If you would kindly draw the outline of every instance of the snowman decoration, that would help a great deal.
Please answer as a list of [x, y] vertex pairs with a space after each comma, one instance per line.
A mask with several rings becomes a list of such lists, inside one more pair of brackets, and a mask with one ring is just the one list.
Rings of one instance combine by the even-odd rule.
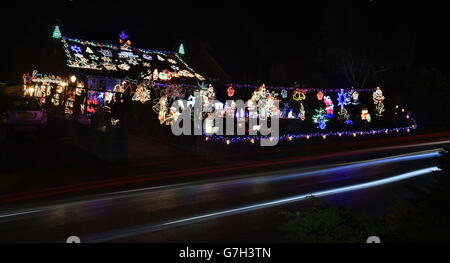
[[367, 121], [367, 122], [371, 122], [371, 117], [369, 113], [367, 108], [363, 108], [362, 111], [361, 115], [361, 119]]

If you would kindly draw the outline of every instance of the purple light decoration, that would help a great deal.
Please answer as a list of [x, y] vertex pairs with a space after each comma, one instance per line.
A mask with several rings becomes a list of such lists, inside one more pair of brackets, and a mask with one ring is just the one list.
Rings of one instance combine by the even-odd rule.
[[120, 39], [125, 40], [129, 38], [129, 36], [125, 31], [121, 31], [119, 35]]
[[[258, 85], [249, 84], [245, 84], [227, 83], [226, 86], [228, 86], [232, 85], [233, 87], [242, 88], [249, 88], [260, 89]], [[281, 90], [279, 89], [293, 90], [297, 88], [293, 86], [286, 87], [280, 86], [270, 86], [266, 85], [266, 89], [273, 90]], [[302, 90], [306, 90], [308, 92], [314, 92], [323, 91], [323, 89], [315, 88], [302, 88]], [[372, 92], [376, 90], [375, 88], [371, 89], [359, 89], [356, 91], [361, 92]], [[342, 89], [328, 89], [325, 91], [330, 92], [340, 92]], [[345, 91], [349, 91], [352, 89], [343, 89]]]

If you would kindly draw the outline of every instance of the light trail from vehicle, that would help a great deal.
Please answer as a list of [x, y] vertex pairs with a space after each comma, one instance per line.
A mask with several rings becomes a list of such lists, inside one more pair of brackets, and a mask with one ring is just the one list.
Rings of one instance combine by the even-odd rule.
[[[159, 191], [176, 188], [179, 189], [196, 185], [208, 184], [213, 183], [218, 185], [231, 184], [235, 185], [237, 184], [266, 182], [287, 180], [296, 178], [303, 177], [349, 169], [356, 169], [364, 167], [373, 166], [398, 162], [426, 159], [438, 157], [443, 148], [435, 149], [375, 159], [331, 165], [324, 165], [292, 170], [293, 169], [274, 172], [269, 172], [254, 174], [245, 177], [233, 178], [227, 180], [217, 181], [217, 179], [213, 179], [161, 186], [141, 188], [137, 189], [113, 192], [84, 197], [82, 201], [71, 201], [64, 204], [77, 204], [94, 201], [104, 201], [145, 194], [152, 191]], [[0, 214], [0, 219], [27, 214], [36, 213], [59, 205], [48, 206], [36, 208], [31, 211], [24, 210]]]
[[135, 176], [110, 179], [57, 187], [32, 191], [4, 195], [0, 197], [0, 204], [5, 204], [20, 201], [46, 197], [65, 194], [103, 188], [128, 184], [176, 178], [189, 176], [215, 173], [228, 172], [248, 168], [264, 167], [285, 164], [322, 159], [326, 158], [337, 157], [389, 150], [446, 144], [450, 143], [450, 140], [443, 140], [443, 141], [412, 144], [408, 145], [381, 147], [333, 154], [319, 155], [288, 158], [281, 158], [268, 161], [255, 161], [238, 163], [231, 165], [206, 167], [202, 168], [171, 171], [149, 174], [143, 174]]
[[304, 201], [311, 197], [322, 197], [349, 192], [361, 190], [386, 185], [424, 175], [441, 170], [436, 166], [420, 169], [400, 174], [386, 178], [363, 183], [340, 187], [319, 191], [273, 200], [235, 208], [228, 209], [216, 212], [210, 213], [178, 219], [156, 224], [141, 226], [113, 231], [106, 233], [102, 233], [82, 238], [84, 241], [90, 243], [105, 242], [149, 233], [169, 227], [199, 222], [205, 220], [247, 212], [296, 202]]

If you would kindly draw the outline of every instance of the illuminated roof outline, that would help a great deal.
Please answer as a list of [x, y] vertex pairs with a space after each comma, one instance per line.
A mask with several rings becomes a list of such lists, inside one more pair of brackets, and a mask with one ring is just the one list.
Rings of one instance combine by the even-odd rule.
[[171, 80], [182, 82], [204, 81], [206, 79], [190, 67], [180, 56], [177, 52], [156, 50], [137, 48], [126, 45], [121, 46], [117, 45], [71, 38], [62, 35], [60, 39], [66, 55], [66, 63], [68, 67], [95, 71], [100, 73], [116, 75], [128, 75], [133, 78], [140, 77], [147, 75], [157, 69], [158, 72], [169, 72], [172, 76]]

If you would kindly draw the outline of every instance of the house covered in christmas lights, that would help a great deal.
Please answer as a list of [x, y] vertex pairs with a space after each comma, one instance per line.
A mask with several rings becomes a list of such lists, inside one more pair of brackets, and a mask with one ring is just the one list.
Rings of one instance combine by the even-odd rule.
[[52, 38], [56, 41], [57, 48], [64, 53], [65, 72], [65, 76], [43, 75], [35, 71], [31, 74], [24, 74], [24, 95], [39, 97], [41, 103], [50, 103], [57, 106], [64, 102], [65, 113], [71, 115], [74, 111], [74, 104], [77, 96], [83, 96], [80, 110], [82, 114], [92, 113], [109, 101], [113, 99], [113, 95], [128, 92], [133, 95], [133, 100], [144, 102], [150, 99], [150, 87], [158, 87], [158, 90], [176, 87], [179, 84], [196, 86], [197, 82], [202, 82], [206, 79], [183, 60], [184, 48], [182, 43], [178, 52], [153, 50], [133, 47], [127, 32], [120, 32], [118, 44], [109, 44], [73, 38], [63, 35], [60, 29], [57, 25], [53, 32]]
[[[35, 71], [31, 74], [24, 75], [24, 95], [39, 97], [42, 103], [62, 107], [66, 116], [93, 115], [103, 108], [133, 100], [137, 103], [146, 104], [146, 109], [155, 112], [160, 123], [169, 125], [181, 115], [172, 103], [180, 99], [186, 99], [188, 108], [195, 103], [194, 91], [198, 91], [204, 108], [211, 104], [220, 115], [245, 120], [245, 129], [247, 134], [257, 131], [260, 127], [248, 120], [275, 117], [280, 118], [280, 140], [310, 139], [314, 137], [325, 138], [332, 136], [353, 136], [384, 134], [403, 131], [408, 132], [416, 127], [416, 122], [405, 109], [398, 107], [385, 107], [385, 97], [380, 87], [368, 89], [356, 89], [352, 86], [333, 89], [312, 88], [301, 85], [285, 87], [231, 83], [224, 85], [217, 90], [210, 84], [205, 84], [205, 78], [183, 60], [184, 46], [180, 46], [179, 52], [151, 50], [133, 47], [127, 33], [120, 32], [118, 44], [109, 44], [72, 38], [63, 35], [57, 25], [52, 36], [63, 56], [62, 66], [65, 70], [65, 76], [43, 75]], [[261, 137], [257, 135], [223, 135], [215, 132], [214, 122], [210, 120], [205, 129], [208, 141], [233, 142], [254, 142]], [[233, 102], [239, 99], [247, 102], [247, 109], [236, 109]], [[260, 112], [256, 112], [256, 104], [263, 101], [265, 106]], [[117, 123], [113, 118], [113, 125]]]

